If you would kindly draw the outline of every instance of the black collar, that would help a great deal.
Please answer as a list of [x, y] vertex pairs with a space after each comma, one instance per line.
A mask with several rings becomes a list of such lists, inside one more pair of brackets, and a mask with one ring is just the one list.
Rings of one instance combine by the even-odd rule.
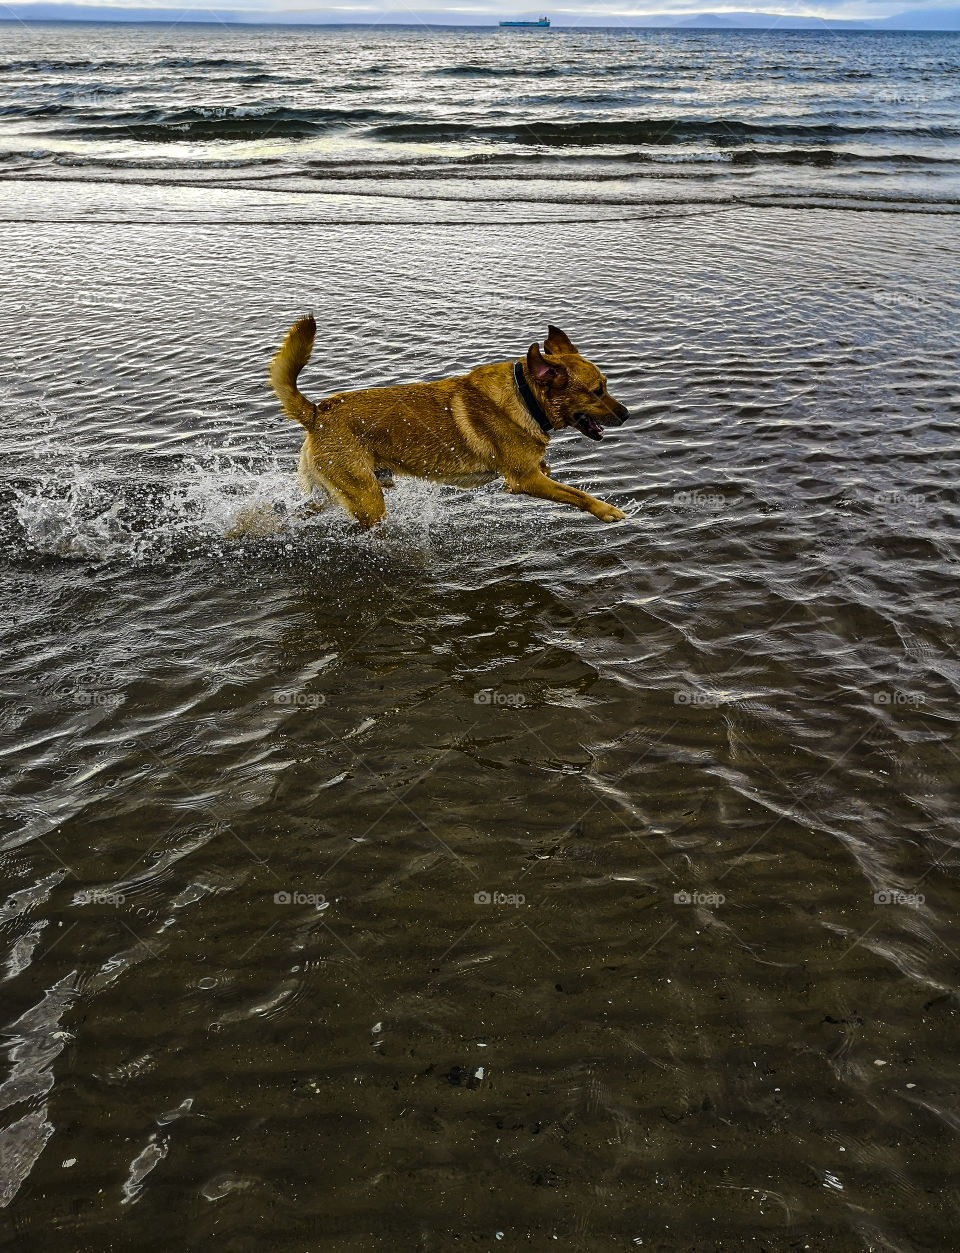
[[527, 382], [524, 374], [522, 362], [517, 360], [514, 367], [514, 376], [520, 396], [529, 414], [544, 434], [551, 434], [554, 428], [534, 395]]

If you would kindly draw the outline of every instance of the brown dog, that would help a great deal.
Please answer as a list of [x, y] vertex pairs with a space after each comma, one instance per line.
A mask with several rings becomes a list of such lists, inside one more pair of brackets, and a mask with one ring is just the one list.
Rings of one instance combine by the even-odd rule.
[[620, 426], [628, 415], [627, 409], [608, 394], [601, 371], [582, 356], [564, 333], [550, 325], [542, 354], [537, 344], [531, 346], [524, 361], [480, 365], [465, 376], [336, 394], [315, 404], [305, 399], [295, 382], [310, 356], [317, 328], [313, 316], [296, 321], [270, 365], [270, 380], [288, 415], [302, 424], [307, 432], [299, 463], [300, 484], [308, 495], [318, 489], [342, 505], [367, 530], [386, 515], [382, 485], [391, 486], [393, 473], [467, 488], [478, 487], [501, 475], [509, 491], [571, 504], [607, 523], [626, 517], [622, 511], [582, 491], [551, 480], [543, 458], [552, 432], [572, 426], [588, 438], [600, 440], [606, 425]]

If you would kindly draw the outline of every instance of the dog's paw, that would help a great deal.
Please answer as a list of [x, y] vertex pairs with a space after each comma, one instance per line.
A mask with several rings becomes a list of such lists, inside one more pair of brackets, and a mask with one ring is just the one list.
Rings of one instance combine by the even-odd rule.
[[595, 516], [601, 521], [605, 523], [610, 523], [625, 519], [627, 515], [617, 507], [605, 504], [595, 511]]

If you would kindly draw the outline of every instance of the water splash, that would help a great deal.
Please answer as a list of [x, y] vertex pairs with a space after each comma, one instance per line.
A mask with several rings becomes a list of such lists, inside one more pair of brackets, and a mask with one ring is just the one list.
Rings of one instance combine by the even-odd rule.
[[[380, 541], [361, 534], [343, 510], [331, 505], [318, 512], [308, 509], [288, 457], [258, 460], [221, 453], [186, 458], [176, 475], [160, 481], [119, 475], [116, 468], [79, 459], [59, 471], [20, 481], [12, 487], [13, 513], [19, 530], [14, 545], [27, 555], [84, 561], [151, 564], [214, 546], [225, 554], [232, 545], [250, 541], [276, 541], [290, 548], [307, 540], [325, 539], [364, 544]], [[427, 482], [404, 480], [388, 496], [389, 513], [384, 535], [421, 549], [430, 543], [430, 529], [449, 502], [441, 489]]]

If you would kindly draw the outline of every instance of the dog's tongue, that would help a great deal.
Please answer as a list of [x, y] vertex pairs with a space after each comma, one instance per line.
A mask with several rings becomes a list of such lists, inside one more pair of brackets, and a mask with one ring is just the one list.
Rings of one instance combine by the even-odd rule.
[[598, 441], [603, 438], [603, 427], [597, 422], [591, 418], [587, 417], [575, 419], [579, 430], [587, 437]]

